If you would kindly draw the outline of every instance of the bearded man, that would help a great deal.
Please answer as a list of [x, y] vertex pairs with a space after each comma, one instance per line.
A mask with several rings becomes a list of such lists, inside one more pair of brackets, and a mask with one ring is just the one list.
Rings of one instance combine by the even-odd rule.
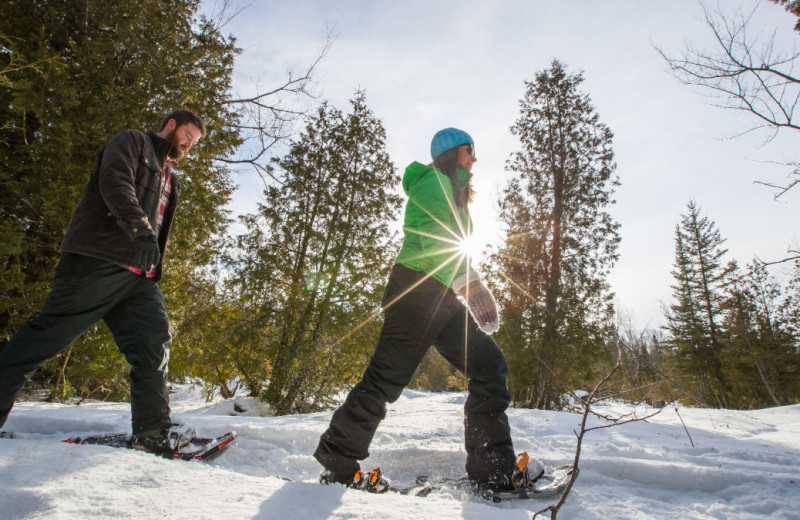
[[179, 183], [174, 171], [178, 161], [206, 132], [202, 119], [190, 111], [178, 110], [165, 117], [160, 132], [128, 130], [116, 134], [99, 153], [82, 197], [75, 210], [61, 247], [62, 256], [55, 271], [51, 291], [39, 314], [27, 322], [0, 352], [0, 428], [5, 423], [17, 393], [43, 363], [56, 355], [101, 319], [107, 324], [119, 349], [131, 367], [131, 396], [132, 446], [158, 452], [176, 449], [194, 437], [194, 428], [171, 423], [166, 379], [171, 341], [163, 294], [158, 286], [169, 232], [179, 197]]

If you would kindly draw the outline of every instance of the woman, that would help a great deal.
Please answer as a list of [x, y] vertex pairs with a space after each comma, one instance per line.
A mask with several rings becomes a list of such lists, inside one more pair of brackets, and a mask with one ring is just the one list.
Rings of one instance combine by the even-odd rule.
[[434, 135], [431, 145], [432, 165], [413, 163], [404, 171], [403, 186], [409, 198], [405, 213], [403, 246], [392, 269], [382, 303], [385, 319], [376, 349], [361, 381], [352, 389], [343, 405], [334, 413], [328, 430], [322, 435], [314, 456], [326, 468], [319, 477], [322, 484], [337, 483], [381, 492], [389, 483], [376, 471], [365, 477], [358, 462], [369, 456], [368, 449], [378, 425], [386, 413], [386, 402], [396, 402], [431, 346], [468, 378], [468, 396], [465, 406], [465, 443], [467, 454], [466, 470], [471, 481], [482, 487], [503, 490], [525, 484], [529, 478], [527, 468], [517, 469], [506, 412], [511, 396], [506, 386], [507, 368], [505, 357], [489, 335], [497, 330], [499, 321], [494, 299], [459, 249], [459, 244], [472, 232], [468, 207], [472, 197], [471, 170], [476, 160], [473, 140], [464, 130], [445, 128]]

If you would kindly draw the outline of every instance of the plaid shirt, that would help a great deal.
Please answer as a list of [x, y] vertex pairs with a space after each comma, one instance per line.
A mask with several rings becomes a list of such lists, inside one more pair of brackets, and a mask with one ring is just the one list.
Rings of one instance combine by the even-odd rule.
[[[166, 159], [162, 169], [161, 182], [161, 194], [159, 208], [156, 218], [156, 222], [154, 228], [155, 236], [158, 237], [161, 229], [164, 214], [169, 203], [171, 192], [171, 175], [167, 173], [167, 162]], [[145, 277], [152, 278], [156, 276], [156, 268], [154, 267], [145, 273]], [[125, 266], [125, 268], [137, 274], [141, 275], [143, 272], [142, 270], [131, 266]]]

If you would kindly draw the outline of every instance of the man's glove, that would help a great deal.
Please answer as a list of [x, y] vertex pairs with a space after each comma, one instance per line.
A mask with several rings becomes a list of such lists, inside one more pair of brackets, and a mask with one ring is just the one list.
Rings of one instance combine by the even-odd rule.
[[491, 292], [479, 280], [470, 284], [462, 290], [461, 295], [467, 302], [471, 313], [482, 331], [488, 334], [492, 334], [498, 330], [499, 326], [499, 316], [497, 311], [496, 302]]
[[161, 253], [155, 235], [143, 235], [137, 237], [135, 240], [135, 248], [137, 253], [137, 257], [139, 261], [138, 265], [134, 266], [143, 269], [144, 271], [148, 271], [159, 264]]

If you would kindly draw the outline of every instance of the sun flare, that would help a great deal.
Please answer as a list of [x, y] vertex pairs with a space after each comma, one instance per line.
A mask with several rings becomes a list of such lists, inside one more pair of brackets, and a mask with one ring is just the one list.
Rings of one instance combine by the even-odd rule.
[[474, 259], [480, 256], [481, 245], [477, 239], [476, 241], [475, 235], [471, 235], [459, 241], [458, 248], [459, 253], [470, 258]]

